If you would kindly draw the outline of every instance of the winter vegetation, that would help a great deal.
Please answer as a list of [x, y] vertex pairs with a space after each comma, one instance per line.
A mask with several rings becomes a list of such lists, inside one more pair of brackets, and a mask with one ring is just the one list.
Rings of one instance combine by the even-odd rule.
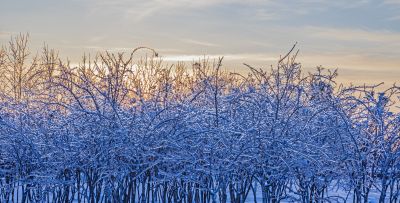
[[[189, 66], [182, 63], [165, 66], [154, 49], [139, 46], [130, 53], [100, 53], [94, 57], [84, 56], [77, 67], [60, 59], [57, 52], [45, 46], [37, 55], [28, 53], [28, 35], [18, 35], [0, 49], [0, 202], [73, 202], [206, 203], [210, 202], [235, 203], [254, 202], [265, 203], [288, 202], [369, 202], [371, 191], [376, 191], [378, 202], [400, 202], [400, 115], [399, 110], [400, 88], [395, 85], [383, 91], [380, 84], [359, 86], [336, 84], [337, 71], [318, 67], [311, 73], [302, 72], [301, 64], [295, 61], [297, 53], [295, 46], [270, 69], [260, 69], [244, 64], [249, 69], [246, 74], [233, 73], [222, 68], [223, 58], [213, 61], [203, 59]], [[140, 59], [136, 55], [138, 51], [148, 53], [149, 57]]]

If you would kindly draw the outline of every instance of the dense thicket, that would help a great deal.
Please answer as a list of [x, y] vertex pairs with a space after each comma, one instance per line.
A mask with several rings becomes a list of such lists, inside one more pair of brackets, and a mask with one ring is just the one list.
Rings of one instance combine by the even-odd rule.
[[[371, 189], [380, 192], [379, 202], [399, 202], [400, 182], [399, 148], [400, 116], [398, 108], [399, 88], [395, 86], [383, 91], [377, 91], [378, 85], [357, 87], [336, 85], [337, 72], [317, 68], [313, 73], [302, 73], [301, 65], [295, 61], [296, 53], [292, 50], [268, 70], [257, 69], [248, 65], [248, 74], [242, 75], [221, 70], [222, 59], [213, 62], [205, 60], [194, 63], [189, 68], [179, 63], [169, 66], [154, 57], [135, 60], [135, 52], [147, 52], [152, 56], [156, 55], [154, 50], [141, 46], [128, 54], [103, 52], [92, 58], [85, 56], [77, 67], [61, 60], [56, 52], [46, 47], [36, 56], [28, 53], [26, 34], [12, 39], [0, 52], [0, 202], [138, 202], [142, 203], [167, 202], [195, 203], [218, 202], [242, 203], [250, 199], [255, 202], [323, 202], [352, 200], [367, 203]], [[338, 189], [345, 192], [338, 196], [333, 191]]]

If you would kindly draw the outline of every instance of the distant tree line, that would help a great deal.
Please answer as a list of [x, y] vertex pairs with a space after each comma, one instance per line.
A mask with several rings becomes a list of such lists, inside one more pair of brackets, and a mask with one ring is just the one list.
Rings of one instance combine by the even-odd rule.
[[[142, 46], [127, 54], [104, 52], [92, 57], [84, 56], [79, 64], [74, 66], [68, 61], [61, 60], [57, 52], [45, 46], [39, 54], [30, 54], [28, 48], [28, 35], [18, 35], [0, 49], [0, 202], [80, 202], [199, 203], [243, 203], [249, 199], [258, 203], [295, 202], [342, 202], [351, 199], [355, 202], [368, 202], [371, 190], [380, 191], [379, 202], [399, 202], [400, 182], [400, 115], [399, 110], [400, 88], [395, 85], [383, 91], [381, 85], [347, 86], [335, 83], [337, 72], [318, 67], [313, 73], [304, 73], [300, 64], [295, 61], [297, 53], [294, 47], [272, 67], [266, 70], [247, 65], [248, 74], [233, 73], [222, 69], [222, 60], [201, 60], [190, 67], [182, 63], [167, 65], [157, 58], [155, 50]], [[136, 59], [137, 52], [150, 52], [149, 58]], [[344, 195], [333, 195], [331, 189], [345, 191]]]

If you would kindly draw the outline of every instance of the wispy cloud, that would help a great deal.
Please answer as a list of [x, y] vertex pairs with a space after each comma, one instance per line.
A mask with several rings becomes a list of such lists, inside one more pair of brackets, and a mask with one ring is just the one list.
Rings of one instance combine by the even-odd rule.
[[386, 20], [391, 21], [400, 21], [400, 15], [394, 15], [396, 16], [392, 16], [388, 18], [386, 18]]
[[[206, 9], [223, 5], [233, 5], [237, 10], [251, 8], [253, 17], [259, 20], [273, 20], [280, 19], [284, 17], [288, 17], [288, 13], [292, 17], [298, 15], [306, 15], [314, 12], [335, 9], [348, 9], [370, 4], [373, 0], [354, 0], [350, 1], [346, 0], [299, 0], [294, 3], [290, 0], [283, 0], [279, 1], [273, 0], [248, 0], [244, 1], [240, 0], [203, 0], [199, 1], [187, 0], [115, 0], [85, 0], [83, 1], [89, 3], [89, 8], [93, 11], [90, 13], [106, 12], [115, 11], [115, 13], [122, 14], [129, 20], [139, 22], [144, 20], [149, 17], [158, 16], [161, 14], [178, 14], [183, 12], [187, 13], [194, 9]], [[397, 2], [396, 0], [385, 0], [390, 3]], [[249, 13], [243, 12], [247, 15]]]
[[375, 31], [359, 29], [340, 28], [322, 27], [307, 27], [306, 29], [312, 36], [327, 39], [333, 40], [348, 41], [354, 41], [377, 42], [383, 42], [399, 44], [400, 42], [400, 33], [390, 31], [382, 30]]
[[388, 21], [400, 21], [400, 15], [398, 14], [400, 11], [400, 0], [384, 0], [384, 4], [386, 4], [390, 6], [395, 8], [397, 12], [393, 15], [385, 19]]
[[[137, 47], [108, 47], [104, 46], [88, 45], [84, 46], [76, 45], [74, 46], [69, 46], [69, 48], [81, 48], [96, 52], [108, 51], [113, 52], [128, 52], [128, 53], [134, 50]], [[154, 48], [155, 51], [162, 54], [167, 53], [178, 53], [183, 51], [179, 49], [169, 48]]]
[[100, 36], [91, 36], [89, 40], [88, 41], [92, 43], [96, 43], [106, 40], [106, 36], [102, 35], [98, 35]]
[[395, 4], [400, 5], [400, 0], [384, 0], [384, 3], [387, 4]]
[[10, 38], [11, 36], [17, 34], [14, 32], [0, 31], [0, 38]]
[[224, 57], [225, 60], [232, 60], [230, 61], [238, 60], [245, 61], [243, 60], [250, 61], [277, 61], [279, 57], [275, 57], [269, 56], [265, 54], [255, 54], [244, 53], [240, 54], [223, 54], [203, 55], [171, 55], [161, 56], [164, 61], [183, 61], [181, 62], [190, 61], [195, 61], [203, 59], [209, 59], [214, 60], [212, 59], [217, 59], [220, 57]]
[[217, 47], [220, 45], [212, 43], [203, 41], [196, 40], [190, 39], [182, 39], [183, 42], [190, 44], [203, 46], [210, 47]]
[[130, 18], [134, 16], [133, 20], [140, 21], [144, 19], [153, 15], [157, 15], [159, 12], [166, 11], [170, 12], [173, 10], [183, 9], [187, 11], [189, 9], [201, 9], [223, 4], [236, 4], [255, 5], [268, 1], [256, 0], [249, 0], [245, 2], [238, 0], [203, 0], [199, 1], [187, 0], [167, 0], [169, 1], [161, 0], [138, 0], [134, 1], [128, 0], [116, 0], [112, 1], [106, 0], [86, 0], [86, 2], [90, 2], [92, 8], [94, 12], [99, 12], [112, 9], [116, 10], [123, 13]]
[[273, 11], [268, 10], [263, 8], [259, 9], [258, 8], [255, 12], [255, 16], [257, 19], [258, 20], [268, 21], [273, 20], [277, 20], [281, 18], [281, 16], [277, 13]]

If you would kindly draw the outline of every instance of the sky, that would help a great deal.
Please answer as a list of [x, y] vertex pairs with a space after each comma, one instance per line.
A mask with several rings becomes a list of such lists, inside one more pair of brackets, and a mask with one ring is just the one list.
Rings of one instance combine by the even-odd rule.
[[224, 68], [238, 72], [247, 70], [243, 63], [262, 68], [269, 68], [297, 42], [297, 47], [300, 51], [297, 59], [308, 72], [319, 66], [339, 70], [339, 80], [346, 83], [363, 84], [384, 82], [388, 85], [400, 81], [400, 0], [246, 0], [32, 0], [0, 0], [0, 45], [6, 45], [10, 38], [19, 33], [30, 33], [30, 49], [33, 53], [39, 51], [44, 43], [60, 52], [61, 58], [67, 58], [76, 63], [84, 53], [94, 53], [105, 50], [127, 52], [138, 46], [147, 46], [155, 49], [166, 63], [173, 63], [177, 60], [191, 61], [206, 57], [212, 59], [224, 55]]

